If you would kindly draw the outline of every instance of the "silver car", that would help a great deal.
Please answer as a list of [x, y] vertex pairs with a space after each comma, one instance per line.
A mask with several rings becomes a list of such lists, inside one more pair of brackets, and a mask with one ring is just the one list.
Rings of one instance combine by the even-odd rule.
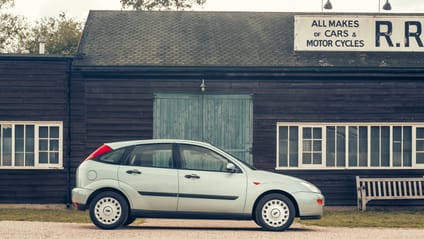
[[80, 210], [89, 209], [90, 218], [97, 227], [104, 229], [112, 229], [131, 224], [137, 217], [150, 218], [224, 219], [253, 220], [265, 230], [282, 231], [288, 228], [296, 217], [303, 219], [318, 219], [323, 215], [324, 198], [319, 189], [310, 183], [297, 178], [258, 170], [227, 153], [207, 143], [183, 140], [142, 140], [108, 143], [103, 145], [96, 150], [78, 167], [76, 175], [76, 187], [72, 191], [72, 200], [75, 207]]

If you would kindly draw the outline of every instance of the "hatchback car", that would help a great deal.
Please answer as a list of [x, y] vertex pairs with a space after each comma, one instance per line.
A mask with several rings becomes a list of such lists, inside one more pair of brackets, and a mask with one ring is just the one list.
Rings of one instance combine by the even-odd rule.
[[112, 229], [131, 224], [137, 217], [150, 218], [224, 219], [253, 220], [264, 229], [278, 231], [286, 230], [297, 216], [303, 219], [318, 219], [323, 215], [324, 198], [319, 189], [310, 183], [297, 178], [258, 170], [227, 153], [207, 143], [183, 140], [142, 140], [110, 143], [102, 145], [96, 150], [78, 167], [76, 175], [76, 187], [72, 191], [72, 200], [75, 207], [80, 210], [89, 209], [90, 218], [97, 227], [104, 229]]

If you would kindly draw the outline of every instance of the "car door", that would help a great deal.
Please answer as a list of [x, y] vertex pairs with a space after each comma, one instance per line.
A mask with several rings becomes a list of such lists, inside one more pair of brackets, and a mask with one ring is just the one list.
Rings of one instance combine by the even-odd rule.
[[246, 196], [246, 175], [238, 167], [235, 172], [231, 172], [226, 169], [227, 164], [231, 162], [220, 154], [208, 148], [185, 144], [179, 144], [179, 155], [181, 167], [178, 171], [179, 183], [179, 188], [178, 211], [183, 212], [198, 212], [221, 213], [242, 213], [244, 208]]
[[129, 199], [132, 203], [132, 209], [145, 210], [175, 211], [177, 209], [178, 183], [178, 171], [174, 168], [173, 151], [173, 144], [145, 144], [136, 146], [128, 156], [125, 165], [120, 166], [118, 173], [121, 188], [130, 194]]

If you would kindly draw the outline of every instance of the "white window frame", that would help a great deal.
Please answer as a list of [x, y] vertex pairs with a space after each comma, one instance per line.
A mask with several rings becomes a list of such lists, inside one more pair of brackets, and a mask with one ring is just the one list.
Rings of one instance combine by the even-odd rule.
[[[276, 125], [277, 138], [276, 139], [276, 170], [299, 170], [308, 169], [312, 170], [316, 169], [323, 170], [359, 170], [370, 169], [381, 170], [388, 169], [401, 170], [424, 169], [424, 164], [416, 164], [416, 128], [424, 128], [424, 122], [371, 122], [333, 122], [319, 123], [315, 122], [311, 123], [293, 122], [278, 122]], [[279, 140], [280, 136], [279, 133], [279, 127], [298, 127], [298, 167], [290, 167], [289, 163], [287, 167], [279, 166]], [[345, 137], [345, 167], [330, 166], [326, 166], [326, 160], [327, 152], [326, 145], [327, 141], [326, 130], [328, 126], [345, 127], [346, 136]], [[371, 126], [389, 126], [389, 167], [381, 167], [371, 166]], [[322, 127], [322, 165], [303, 165], [303, 136], [302, 132], [304, 127], [309, 127], [316, 128]], [[367, 127], [367, 166], [357, 167], [353, 167], [349, 166], [349, 126], [358, 127], [358, 133], [359, 131], [359, 127]], [[393, 166], [393, 127], [406, 127], [404, 126], [411, 127], [412, 146], [411, 166], [404, 166], [403, 155], [402, 156], [402, 166]], [[358, 135], [358, 142], [359, 140], [359, 133]], [[358, 145], [358, 151], [359, 149], [359, 143]]]
[[[23, 169], [27, 170], [36, 169], [63, 169], [63, 122], [59, 121], [0, 121], [0, 126], [7, 125], [12, 125], [12, 132], [11, 136], [12, 142], [11, 141], [12, 153], [12, 166], [4, 166], [0, 165], [0, 170], [9, 169]], [[34, 166], [15, 166], [15, 125], [34, 125]], [[56, 164], [46, 163], [48, 164], [39, 163], [39, 127], [59, 127], [59, 134], [58, 163]], [[0, 138], [0, 153], [4, 152], [3, 151], [3, 137]], [[1, 153], [0, 157], [2, 157]]]
[[[326, 147], [325, 141], [326, 137], [325, 127], [320, 125], [307, 125], [309, 126], [305, 126], [299, 127], [298, 131], [299, 135], [298, 140], [299, 140], [298, 155], [298, 163], [300, 168], [320, 168], [324, 167], [326, 162], [324, 153], [325, 153], [324, 147]], [[304, 154], [303, 147], [303, 140], [304, 142], [303, 133], [303, 129], [306, 128], [312, 128], [312, 132], [314, 128], [320, 128], [321, 130], [321, 164], [316, 164], [310, 163], [312, 164], [304, 164], [303, 161], [303, 152]], [[313, 144], [311, 145], [312, 149], [312, 155], [314, 151], [315, 152], [313, 148]], [[311, 141], [314, 141], [313, 135], [312, 137]], [[313, 163], [313, 157], [311, 160], [312, 160]]]

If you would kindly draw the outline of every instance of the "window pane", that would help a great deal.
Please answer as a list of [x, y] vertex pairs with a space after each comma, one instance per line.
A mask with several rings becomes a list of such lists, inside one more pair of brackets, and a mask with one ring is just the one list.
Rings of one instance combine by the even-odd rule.
[[424, 151], [424, 140], [417, 140], [416, 143], [416, 150], [419, 151]]
[[312, 139], [312, 128], [308, 128], [307, 127], [303, 128], [303, 139]]
[[[126, 148], [122, 148], [124, 149], [115, 150], [109, 153], [102, 155], [96, 159], [96, 160], [107, 163], [116, 164], [120, 163], [125, 152]], [[133, 161], [130, 165], [141, 166], [139, 165], [135, 165]]]
[[424, 164], [424, 153], [417, 153], [416, 158], [416, 163], [419, 164]]
[[316, 139], [321, 139], [322, 137], [322, 129], [320, 128], [314, 128], [313, 131], [313, 138]]
[[39, 150], [42, 151], [48, 151], [48, 140], [39, 140]]
[[367, 130], [368, 131], [367, 127], [359, 127], [359, 165], [360, 167], [364, 167], [368, 166], [368, 134]]
[[412, 166], [412, 127], [408, 126], [404, 126], [406, 127], [403, 127], [403, 166], [408, 167]]
[[59, 127], [50, 127], [50, 138], [58, 139], [59, 137]]
[[390, 166], [390, 161], [389, 163], [390, 157], [390, 128], [385, 126], [386, 127], [381, 127], [381, 165], [382, 167], [386, 167]]
[[196, 146], [186, 145], [180, 145], [181, 155], [181, 161], [183, 169], [200, 170], [205, 171], [213, 171], [226, 172], [226, 165], [228, 164], [228, 160], [215, 152], [205, 148]]
[[140, 145], [136, 146], [130, 156], [129, 164], [131, 165], [145, 167], [149, 167], [168, 168], [173, 167], [172, 148], [172, 144], [151, 144], [147, 145]]
[[[23, 153], [24, 151], [24, 126], [22, 125], [16, 125], [15, 128], [15, 153]], [[16, 158], [15, 159], [15, 164], [19, 163], [20, 164], [21, 162], [17, 162]], [[23, 158], [22, 160], [22, 164], [23, 164]], [[20, 166], [24, 166], [22, 165], [18, 165]], [[16, 157], [16, 155], [14, 156]]]
[[311, 152], [312, 150], [312, 140], [304, 140], [303, 143], [303, 151], [306, 152]]
[[392, 154], [393, 160], [393, 166], [398, 167], [402, 166], [402, 129], [400, 126], [396, 126], [394, 127], [393, 128], [393, 143], [392, 148], [393, 146], [393, 156]]
[[59, 141], [57, 140], [50, 140], [50, 149], [48, 150], [53, 151], [58, 151], [59, 149]]
[[380, 166], [380, 127], [374, 126], [372, 127], [371, 128], [371, 166], [376, 167]]
[[288, 159], [289, 152], [288, 143], [288, 127], [286, 126], [284, 127], [279, 127], [279, 166], [283, 167], [287, 167], [288, 165]]
[[358, 147], [357, 142], [358, 138], [357, 131], [357, 127], [354, 127], [350, 126], [349, 129], [349, 166], [352, 167], [356, 167], [358, 164], [358, 159], [357, 161], [358, 155], [357, 156]]
[[416, 138], [420, 138], [424, 139], [424, 128], [416, 128]]
[[322, 164], [322, 154], [320, 153], [314, 153], [313, 156], [313, 164], [318, 165]]
[[27, 125], [26, 128], [25, 149], [25, 151], [28, 152], [34, 152], [34, 126], [32, 125]]
[[44, 127], [39, 127], [39, 138], [48, 138], [49, 134], [48, 133], [48, 127], [42, 126]]
[[313, 151], [316, 152], [321, 152], [322, 150], [322, 142], [319, 140], [315, 140], [313, 143]]
[[308, 164], [308, 165], [312, 164], [312, 154], [310, 153], [303, 153], [303, 159], [302, 163], [304, 164]]
[[40, 152], [39, 155], [39, 163], [42, 164], [48, 164], [48, 153], [46, 152]]
[[16, 125], [15, 128], [15, 138], [23, 138], [24, 136], [24, 126], [22, 125]]
[[3, 147], [2, 158], [2, 165], [5, 166], [12, 166], [12, 137], [11, 139], [12, 134], [12, 130], [11, 126], [9, 126], [3, 125], [2, 136]]
[[335, 127], [333, 126], [330, 126], [326, 127], [326, 139], [327, 137], [326, 146], [326, 166], [330, 167], [335, 166]]
[[31, 153], [25, 153], [25, 166], [34, 166], [34, 154], [33, 152]]
[[15, 153], [15, 166], [24, 166], [24, 153]]
[[337, 127], [337, 166], [341, 167], [345, 167], [346, 161], [346, 138], [345, 134], [346, 128], [344, 127]]
[[290, 150], [290, 158], [289, 156], [290, 163], [289, 167], [298, 167], [298, 145], [299, 141], [298, 136], [298, 127], [296, 126], [291, 126], [290, 129], [290, 142], [289, 146]]
[[401, 167], [402, 165], [402, 154], [401, 143], [399, 142], [393, 142], [393, 166], [397, 167]]
[[48, 163], [53, 164], [58, 164], [59, 160], [59, 156], [57, 152], [50, 152], [49, 156], [50, 158], [50, 162]]
[[24, 152], [24, 139], [22, 138], [15, 138], [15, 152], [18, 153]]

